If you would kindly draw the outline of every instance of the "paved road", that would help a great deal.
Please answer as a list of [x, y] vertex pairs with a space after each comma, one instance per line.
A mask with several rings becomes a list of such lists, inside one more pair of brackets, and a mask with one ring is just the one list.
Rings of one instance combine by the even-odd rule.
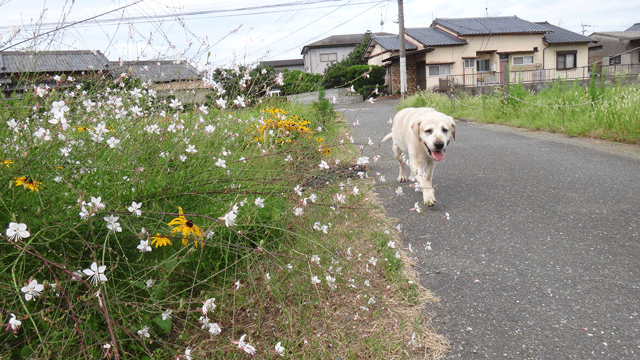
[[[380, 172], [387, 180], [375, 187], [388, 213], [403, 225], [401, 235], [405, 244], [412, 244], [422, 284], [438, 296], [442, 303], [427, 310], [434, 313], [433, 325], [452, 342], [451, 358], [472, 359], [640, 359], [640, 147], [607, 144], [592, 140], [568, 139], [561, 136], [462, 121], [458, 121], [457, 139], [448, 147], [446, 159], [436, 166], [434, 178], [438, 205], [420, 213], [410, 210], [422, 195], [403, 184], [404, 195], [396, 196], [397, 167], [391, 155], [391, 143], [385, 143], [379, 148], [365, 148], [368, 155], [382, 155], [378, 162], [370, 164], [370, 177]], [[370, 137], [377, 145], [391, 127], [387, 122], [395, 113], [396, 101], [387, 100], [371, 104], [367, 102], [337, 109], [345, 114], [354, 131], [355, 141], [364, 142]]]

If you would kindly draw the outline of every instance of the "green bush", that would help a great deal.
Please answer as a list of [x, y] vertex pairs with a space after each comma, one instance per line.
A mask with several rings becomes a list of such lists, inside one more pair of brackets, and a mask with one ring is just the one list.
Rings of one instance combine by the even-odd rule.
[[371, 97], [375, 88], [384, 85], [385, 79], [386, 69], [379, 66], [371, 65], [355, 65], [347, 68], [347, 80], [354, 86], [355, 90], [365, 98]]
[[286, 68], [283, 72], [284, 85], [279, 86], [283, 95], [289, 95], [302, 93], [316, 91], [322, 81], [322, 75], [318, 74], [311, 74], [298, 70], [291, 71]]

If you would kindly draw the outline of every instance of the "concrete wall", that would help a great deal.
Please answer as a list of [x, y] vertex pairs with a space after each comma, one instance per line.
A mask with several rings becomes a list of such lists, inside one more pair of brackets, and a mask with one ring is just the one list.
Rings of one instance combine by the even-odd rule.
[[[347, 88], [341, 88], [337, 89], [333, 89], [325, 90], [325, 97], [331, 102], [335, 96], [336, 100], [335, 104], [341, 105], [348, 104], [358, 103], [363, 102], [363, 97], [359, 94], [350, 93]], [[286, 97], [288, 101], [293, 101], [298, 102], [304, 104], [309, 104], [314, 102], [318, 100], [319, 92], [315, 91], [317, 92], [313, 92], [291, 95], [287, 95]]]

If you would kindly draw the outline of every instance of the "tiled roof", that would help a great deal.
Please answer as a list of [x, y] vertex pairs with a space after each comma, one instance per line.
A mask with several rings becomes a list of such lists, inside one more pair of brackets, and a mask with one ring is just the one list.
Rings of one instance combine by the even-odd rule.
[[80, 50], [70, 50], [66, 51], [4, 51], [0, 52], [0, 73], [35, 73], [81, 71], [87, 71], [110, 70], [112, 67], [111, 63], [100, 51]]
[[[371, 40], [377, 43], [386, 50], [399, 50], [399, 35], [385, 35], [383, 36], [372, 36]], [[405, 50], [414, 50], [418, 47], [408, 42], [405, 39]]]
[[625, 30], [626, 31], [640, 31], [640, 23], [635, 23], [634, 25]]
[[265, 67], [272, 67], [293, 66], [303, 66], [304, 64], [304, 60], [305, 59], [302, 58], [298, 59], [291, 59], [277, 60], [265, 61], [261, 61], [260, 64]]
[[407, 35], [423, 44], [425, 46], [435, 46], [458, 45], [463, 45], [468, 43], [464, 40], [462, 40], [451, 35], [441, 30], [434, 27], [427, 28], [409, 28], [405, 29], [406, 36]]
[[168, 60], [149, 60], [145, 61], [124, 61], [122, 65], [115, 70], [118, 72], [127, 72], [131, 70], [131, 76], [140, 79], [144, 82], [150, 81], [156, 83], [162, 83], [183, 80], [199, 80], [201, 77], [195, 68], [186, 62], [179, 62]]
[[595, 40], [585, 36], [579, 34], [551, 24], [547, 22], [537, 22], [536, 24], [542, 25], [552, 31], [544, 36], [545, 41], [550, 44], [577, 43], [585, 43], [594, 42]]
[[529, 33], [545, 33], [549, 31], [546, 27], [521, 19], [515, 16], [509, 17], [492, 17], [470, 18], [452, 18], [448, 19], [442, 18], [438, 18], [433, 21], [432, 26], [439, 25], [448, 29], [462, 36], [473, 35], [508, 34]]
[[[301, 53], [304, 55], [311, 48], [341, 47], [355, 46], [361, 43], [364, 37], [365, 33], [359, 34], [334, 35], [304, 46]], [[391, 34], [385, 33], [375, 33], [374, 35], [389, 35]]]

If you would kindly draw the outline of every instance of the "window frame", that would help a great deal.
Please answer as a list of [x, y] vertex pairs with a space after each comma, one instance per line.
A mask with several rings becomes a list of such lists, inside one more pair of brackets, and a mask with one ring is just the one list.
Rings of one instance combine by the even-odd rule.
[[[476, 68], [475, 61], [477, 59], [473, 58], [469, 58], [471, 59], [464, 59], [464, 63], [463, 65], [465, 69], [474, 69]], [[468, 62], [470, 62], [471, 66], [468, 66]]]
[[[558, 51], [556, 54], [556, 70], [569, 70], [576, 69], [577, 67], [577, 50], [573, 50], [569, 51]], [[573, 55], [573, 66], [569, 67], [567, 65], [567, 55]], [[563, 58], [564, 66], [560, 68], [560, 59]]]
[[[319, 57], [320, 62], [327, 63], [337, 62], [337, 53], [321, 53], [320, 52]], [[333, 55], [333, 59], [325, 60], [323, 60], [323, 56], [325, 58], [328, 56], [330, 56]]]
[[[529, 65], [533, 65], [534, 63], [534, 56], [532, 55], [520, 55], [518, 56], [514, 56], [512, 59], [512, 64], [515, 65], [522, 66]], [[523, 62], [519, 63], [516, 63], [516, 60], [519, 59]], [[525, 62], [525, 59], [530, 59], [530, 62]]]
[[621, 55], [617, 55], [615, 56], [610, 56], [609, 59], [609, 65], [620, 65], [621, 63]]
[[[491, 59], [477, 59], [476, 62], [476, 69], [478, 73], [482, 73], [491, 72]], [[481, 63], [486, 65], [487, 70], [481, 70], [481, 66], [480, 65]]]
[[[428, 77], [441, 77], [451, 75], [451, 64], [432, 64], [427, 66], [427, 71]], [[438, 74], [436, 75], [432, 75], [431, 69], [437, 67], [438, 69]], [[444, 68], [448, 69], [446, 73], [442, 73], [442, 71], [443, 67]]]

